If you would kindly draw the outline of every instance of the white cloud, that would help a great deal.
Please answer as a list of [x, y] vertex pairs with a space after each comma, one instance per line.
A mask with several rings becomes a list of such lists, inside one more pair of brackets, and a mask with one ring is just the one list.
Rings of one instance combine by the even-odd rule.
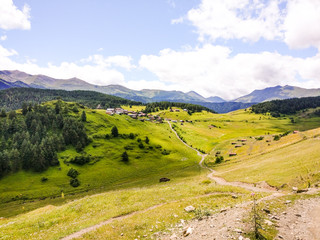
[[292, 48], [304, 48], [314, 46], [320, 49], [320, 30], [319, 26], [320, 22], [320, 1], [314, 0], [292, 0], [288, 2], [288, 12], [284, 23], [285, 37], [285, 42]]
[[261, 38], [264, 38], [268, 40], [279, 38], [282, 36], [280, 25], [282, 16], [279, 5], [281, 0], [273, 0], [269, 1], [259, 0], [213, 0], [202, 0], [202, 1], [198, 8], [191, 9], [186, 16], [197, 29], [199, 34], [199, 40], [203, 40], [208, 36], [212, 41], [220, 38], [225, 39], [241, 39], [247, 41], [257, 41]]
[[[217, 95], [228, 99], [232, 99], [255, 90], [277, 85], [284, 85], [288, 84], [305, 87], [320, 87], [320, 55], [308, 59], [296, 58], [289, 56], [283, 56], [277, 53], [266, 52], [253, 54], [239, 54], [231, 57], [231, 50], [226, 47], [208, 45], [181, 52], [175, 51], [168, 49], [163, 50], [157, 55], [143, 55], [140, 60], [140, 66], [146, 68], [157, 76], [161, 82], [168, 84], [172, 84], [185, 91], [194, 90], [206, 96]], [[306, 81], [301, 82], [298, 75]]]
[[102, 55], [97, 54], [93, 55], [88, 57], [88, 58], [80, 60], [83, 62], [91, 62], [98, 65], [106, 67], [120, 67], [125, 69], [128, 70], [134, 69], [136, 66], [131, 63], [132, 61], [132, 57], [128, 56], [122, 56], [120, 55], [105, 57]]
[[30, 8], [29, 6], [25, 4], [22, 10], [19, 10], [14, 4], [12, 0], [1, 0], [0, 9], [0, 28], [3, 29], [7, 30], [14, 29], [22, 29], [26, 30], [31, 28], [30, 17]]
[[179, 17], [181, 18], [173, 19], [171, 20], [171, 24], [178, 24], [183, 22], [184, 20], [184, 18], [183, 17]]
[[5, 41], [7, 39], [7, 35], [4, 35], [0, 37], [1, 42], [2, 41]]
[[[320, 18], [320, 1], [316, 0], [272, 0], [268, 1], [262, 0], [202, 0], [199, 6], [190, 10], [187, 15], [186, 19], [190, 21], [196, 28], [199, 35], [199, 40], [204, 41], [208, 39], [212, 41], [219, 39], [238, 39], [255, 42], [262, 38], [269, 40], [279, 40], [284, 41], [290, 48], [306, 48], [312, 46], [320, 49], [320, 30], [319, 26]], [[183, 22], [184, 18], [172, 19], [172, 24]]]
[[12, 57], [19, 54], [14, 50], [9, 50], [0, 45], [0, 65], [2, 69], [9, 70], [17, 70], [24, 71], [31, 74], [41, 74], [56, 78], [66, 79], [76, 77], [94, 84], [102, 85], [115, 84], [120, 84], [124, 85], [125, 83], [124, 75], [114, 67], [121, 67], [128, 70], [134, 67], [130, 63], [132, 57], [122, 56], [112, 56], [105, 58], [100, 55], [93, 55], [84, 60], [78, 62], [80, 63], [67, 62], [63, 62], [59, 65], [55, 65], [50, 63], [44, 67], [38, 66], [35, 60], [27, 60], [21, 63], [12, 60]]

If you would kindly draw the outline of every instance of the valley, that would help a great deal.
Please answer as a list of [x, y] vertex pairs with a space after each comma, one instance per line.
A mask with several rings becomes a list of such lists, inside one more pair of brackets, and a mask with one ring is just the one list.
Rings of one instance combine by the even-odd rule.
[[[251, 221], [246, 214], [240, 214], [243, 208], [249, 213], [252, 206], [252, 191], [259, 203], [259, 209], [267, 203], [271, 206], [275, 205], [275, 209], [284, 208], [278, 201], [285, 202], [287, 198], [293, 203], [297, 200], [319, 194], [317, 190], [320, 167], [318, 150], [320, 131], [320, 118], [311, 114], [307, 116], [300, 113], [273, 118], [270, 114], [255, 114], [249, 108], [224, 114], [219, 114], [206, 111], [190, 112], [178, 107], [163, 109], [157, 108], [150, 114], [159, 116], [163, 121], [141, 121], [126, 115], [108, 115], [105, 110], [88, 108], [80, 103], [53, 100], [40, 104], [53, 111], [59, 103], [67, 116], [80, 120], [85, 112], [86, 119], [83, 123], [89, 142], [81, 151], [70, 145], [57, 153], [59, 164], [41, 172], [21, 170], [6, 175], [0, 179], [0, 238], [7, 239], [133, 239], [139, 238], [154, 239], [168, 239], [175, 234], [177, 239], [182, 230], [191, 225], [194, 230], [193, 237], [197, 239], [197, 219], [212, 215], [221, 218], [222, 209], [239, 209], [239, 217], [243, 217], [241, 235], [248, 237], [252, 236]], [[273, 224], [262, 232], [267, 239], [273, 239], [278, 232]], [[72, 177], [67, 175], [71, 168], [78, 172], [77, 178], [80, 184], [77, 188], [70, 185]], [[143, 111], [144, 106], [122, 105], [123, 109], [134, 111]], [[80, 165], [72, 160], [84, 156], [88, 156], [89, 161]], [[310, 188], [306, 195], [292, 194], [292, 188], [303, 190]], [[195, 207], [195, 212], [186, 212], [184, 208], [191, 205]], [[23, 120], [22, 110], [17, 110], [17, 119]], [[171, 180], [162, 184], [158, 179], [166, 177]], [[230, 237], [238, 235], [227, 231], [223, 233]], [[128, 159], [124, 162], [122, 154], [127, 153]], [[210, 223], [205, 231], [211, 231]], [[76, 105], [79, 111], [72, 111]], [[117, 134], [112, 130], [116, 126]], [[238, 224], [231, 224], [234, 228]]]

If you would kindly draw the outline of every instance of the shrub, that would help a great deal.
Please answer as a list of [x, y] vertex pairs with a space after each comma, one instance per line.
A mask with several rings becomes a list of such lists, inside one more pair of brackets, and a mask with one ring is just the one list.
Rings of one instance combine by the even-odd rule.
[[170, 153], [171, 152], [165, 149], [161, 152], [163, 155], [169, 155]]
[[126, 151], [122, 153], [121, 157], [123, 162], [128, 162], [129, 160], [129, 158], [127, 152]]
[[201, 207], [197, 208], [196, 208], [194, 212], [195, 214], [195, 218], [199, 220], [201, 220], [204, 218], [202, 217], [207, 217], [211, 215], [210, 210], [206, 208], [202, 209]]
[[49, 180], [48, 179], [47, 177], [42, 177], [41, 180], [41, 182], [45, 182]]
[[139, 148], [143, 149], [144, 147], [143, 143], [141, 141], [138, 146], [139, 146]]
[[89, 162], [90, 162], [90, 156], [88, 155], [80, 155], [82, 156], [77, 156], [74, 158], [70, 160], [70, 163], [79, 165], [83, 165]]
[[136, 136], [132, 133], [130, 133], [129, 136], [130, 139], [134, 139], [135, 137]]
[[281, 137], [279, 135], [275, 135], [273, 140], [276, 141], [280, 140]]
[[150, 141], [148, 137], [146, 135], [145, 142], [147, 144], [149, 144], [149, 140]]
[[68, 176], [75, 179], [79, 174], [79, 173], [76, 169], [72, 168], [70, 168], [67, 174], [67, 176]]
[[217, 164], [221, 163], [224, 159], [224, 157], [222, 156], [217, 156], [215, 160], [216, 165]]
[[264, 139], [264, 137], [262, 136], [258, 137], [257, 136], [256, 140], [260, 141]]
[[77, 178], [73, 178], [70, 180], [70, 184], [72, 187], [76, 187], [80, 186], [80, 182]]

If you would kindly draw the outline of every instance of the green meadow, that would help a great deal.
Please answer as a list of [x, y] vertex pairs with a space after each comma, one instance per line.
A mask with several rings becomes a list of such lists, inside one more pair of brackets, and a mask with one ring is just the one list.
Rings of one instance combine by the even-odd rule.
[[[58, 239], [107, 220], [111, 221], [101, 227], [76, 239], [135, 239], [144, 236], [148, 239], [155, 237], [158, 232], [165, 232], [179, 223], [181, 219], [189, 220], [195, 217], [195, 213], [185, 213], [184, 208], [189, 205], [208, 210], [211, 214], [223, 208], [251, 200], [250, 192], [241, 188], [218, 185], [207, 177], [209, 171], [199, 166], [200, 158], [195, 151], [185, 146], [170, 129], [169, 124], [135, 120], [125, 115], [108, 116], [104, 110], [94, 110], [85, 108], [77, 113], [70, 113], [79, 118], [82, 110], [86, 111], [87, 120], [85, 124], [86, 131], [92, 142], [82, 150], [93, 159], [88, 163], [81, 166], [69, 163], [71, 159], [82, 154], [70, 147], [59, 153], [60, 166], [52, 167], [41, 173], [22, 171], [3, 177], [0, 181], [0, 218], [0, 235], [0, 239]], [[320, 145], [320, 118], [299, 115], [276, 118], [266, 115], [252, 113], [248, 110], [240, 110], [225, 114], [214, 114], [205, 111], [189, 114], [181, 109], [179, 113], [166, 110], [154, 113], [165, 119], [178, 120], [173, 125], [179, 136], [188, 144], [208, 154], [205, 160], [207, 166], [216, 170], [216, 174], [230, 181], [240, 181], [254, 183], [265, 181], [269, 184], [285, 191], [294, 186], [301, 188], [312, 186], [320, 181], [320, 154], [318, 150]], [[71, 167], [79, 172], [80, 186], [75, 188], [70, 185], [70, 178], [66, 175]], [[112, 138], [111, 130], [116, 125], [120, 135]], [[129, 110], [141, 111], [141, 106], [125, 106]], [[125, 150], [130, 160], [124, 163], [121, 156]], [[169, 177], [171, 181], [159, 184], [160, 177]], [[223, 161], [217, 165], [215, 156], [224, 156]], [[268, 195], [258, 193], [257, 198]], [[45, 182], [40, 181], [43, 177], [48, 178]], [[274, 136], [284, 134], [276, 140]], [[294, 135], [293, 130], [299, 130]], [[231, 157], [230, 153], [237, 154]], [[123, 216], [121, 220], [116, 218]]]

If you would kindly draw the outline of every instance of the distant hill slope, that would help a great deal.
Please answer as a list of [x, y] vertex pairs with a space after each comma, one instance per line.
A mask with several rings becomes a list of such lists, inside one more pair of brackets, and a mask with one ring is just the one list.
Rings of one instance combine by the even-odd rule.
[[7, 110], [13, 110], [21, 108], [23, 102], [34, 103], [40, 103], [49, 101], [54, 100], [60, 98], [65, 101], [68, 101], [80, 103], [91, 108], [96, 108], [100, 104], [103, 108], [112, 107], [118, 107], [121, 105], [140, 105], [143, 103], [125, 99], [118, 97], [96, 92], [79, 90], [75, 91], [55, 90], [47, 89], [25, 88], [9, 88], [11, 89], [0, 90], [0, 108], [4, 108]]
[[257, 103], [267, 101], [279, 99], [297, 98], [304, 97], [320, 96], [320, 89], [307, 89], [293, 86], [289, 86], [288, 85], [284, 86], [279, 86], [271, 87], [260, 90], [256, 90], [249, 94], [233, 100], [235, 102]]
[[99, 92], [124, 98], [135, 101], [149, 102], [162, 101], [177, 101], [190, 102], [194, 101], [201, 102], [211, 102], [210, 98], [207, 99], [195, 92], [191, 92], [185, 93], [181, 91], [171, 91], [148, 89], [144, 89], [139, 91], [130, 89], [120, 85], [114, 85], [102, 86], [94, 85], [82, 80], [77, 78], [65, 79], [57, 79], [53, 78], [43, 75], [33, 75], [18, 71], [6, 71], [0, 71], [0, 78], [8, 82], [14, 82], [19, 81], [23, 82], [27, 84], [31, 87], [38, 88], [52, 89], [73, 90], [86, 90], [95, 91]]
[[17, 87], [20, 87], [29, 88], [30, 86], [20, 81], [10, 82], [4, 80], [0, 78], [0, 90], [5, 89]]
[[280, 100], [274, 100], [257, 104], [252, 106], [252, 111], [256, 113], [265, 113], [269, 112], [274, 116], [279, 116], [280, 112], [282, 114], [295, 114], [296, 112], [310, 108], [315, 108], [320, 107], [320, 96], [316, 97], [295, 98]]

